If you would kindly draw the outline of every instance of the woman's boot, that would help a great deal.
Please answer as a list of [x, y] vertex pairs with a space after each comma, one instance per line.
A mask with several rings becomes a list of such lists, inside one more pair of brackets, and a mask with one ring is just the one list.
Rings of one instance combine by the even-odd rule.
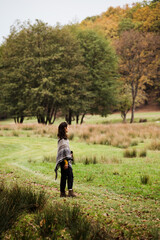
[[74, 190], [69, 190], [68, 197], [76, 197], [76, 196], [73, 191]]
[[60, 195], [60, 197], [66, 197], [66, 193], [65, 192], [61, 192]]

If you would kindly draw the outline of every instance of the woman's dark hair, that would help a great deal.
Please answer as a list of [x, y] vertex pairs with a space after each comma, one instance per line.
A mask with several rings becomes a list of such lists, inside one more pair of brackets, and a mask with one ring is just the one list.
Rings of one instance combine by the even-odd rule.
[[59, 139], [67, 139], [67, 137], [66, 133], [65, 128], [67, 128], [67, 123], [66, 122], [62, 122], [59, 126], [58, 128], [58, 132], [57, 137], [58, 135]]

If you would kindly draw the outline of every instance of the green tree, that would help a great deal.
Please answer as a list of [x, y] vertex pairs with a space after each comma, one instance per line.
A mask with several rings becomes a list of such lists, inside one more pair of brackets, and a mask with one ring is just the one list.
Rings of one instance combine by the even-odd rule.
[[26, 91], [25, 91], [27, 83], [26, 78], [24, 74], [24, 68], [25, 64], [24, 60], [25, 44], [24, 45], [25, 40], [24, 36], [25, 32], [22, 28], [21, 32], [17, 32], [16, 28], [14, 26], [11, 31], [11, 33], [4, 43], [3, 46], [1, 54], [1, 62], [0, 75], [1, 87], [3, 90], [3, 98], [2, 100], [3, 108], [8, 115], [14, 117], [15, 122], [19, 122], [22, 123], [24, 118], [25, 112], [26, 106], [27, 108], [26, 101]]
[[30, 114], [37, 116], [38, 122], [41, 123], [50, 124], [54, 122], [58, 110], [73, 110], [74, 106], [78, 103], [78, 97], [82, 92], [79, 86], [81, 79], [81, 84], [83, 84], [83, 79], [85, 79], [86, 71], [84, 66], [82, 65], [83, 59], [79, 43], [73, 34], [68, 30], [59, 26], [53, 28], [42, 22], [37, 20], [35, 24], [31, 26], [30, 22], [17, 28], [14, 27], [9, 37], [6, 41], [3, 53], [1, 74], [2, 78], [5, 83], [6, 95], [8, 110], [11, 116], [15, 116], [15, 120], [21, 118], [20, 122], [22, 122], [24, 116]]
[[86, 103], [83, 107], [83, 118], [86, 113], [106, 115], [112, 111], [116, 101], [116, 88], [117, 80], [116, 82], [117, 77], [116, 66], [117, 60], [116, 55], [113, 49], [108, 41], [106, 40], [104, 36], [92, 30], [83, 30], [79, 29], [76, 33], [78, 39], [81, 47], [83, 51], [84, 63], [86, 68], [88, 72], [88, 76], [87, 79], [88, 85], [86, 89]]
[[119, 23], [118, 28], [118, 30], [119, 36], [122, 32], [127, 31], [131, 29], [134, 29], [135, 27], [135, 22], [134, 24], [131, 18], [123, 18]]

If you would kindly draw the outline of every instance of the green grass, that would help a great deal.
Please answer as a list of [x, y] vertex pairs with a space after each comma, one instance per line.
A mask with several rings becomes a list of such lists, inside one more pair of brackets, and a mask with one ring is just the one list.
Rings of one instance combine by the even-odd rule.
[[[113, 113], [115, 114], [110, 114], [106, 117], [103, 117], [99, 115], [86, 115], [84, 119], [84, 123], [89, 124], [94, 124], [115, 123], [122, 122], [121, 114], [119, 113]], [[154, 112], [135, 112], [135, 122], [139, 122], [140, 119], [147, 119], [148, 122], [160, 122], [160, 111], [155, 111], [157, 112], [152, 111]], [[37, 123], [37, 119], [34, 117], [27, 117], [25, 118], [24, 119], [24, 124], [26, 124]], [[6, 119], [8, 120], [1, 120], [0, 123], [2, 125], [9, 124], [13, 124], [15, 120], [11, 119]], [[54, 124], [58, 125], [60, 122], [64, 121], [64, 118], [57, 118]], [[131, 114], [132, 113], [128, 113], [126, 118], [127, 122], [130, 122]], [[75, 119], [72, 123], [72, 124], [76, 124], [76, 123]]]
[[[96, 221], [108, 231], [112, 238], [129, 239], [158, 239], [160, 212], [159, 206], [160, 194], [159, 188], [160, 184], [160, 151], [147, 149], [152, 140], [151, 136], [146, 137], [134, 147], [138, 153], [136, 157], [131, 158], [123, 156], [125, 149], [111, 146], [112, 145], [90, 144], [86, 143], [85, 139], [81, 139], [76, 136], [70, 142], [70, 146], [74, 153], [75, 163], [73, 166], [74, 180], [74, 189], [77, 194], [77, 198], [73, 199], [60, 199], [59, 194], [60, 171], [56, 182], [54, 179], [55, 158], [57, 153], [57, 139], [49, 136], [46, 128], [46, 133], [42, 135], [29, 127], [25, 130], [21, 128], [16, 129], [18, 136], [11, 134], [14, 130], [14, 124], [12, 130], [2, 129], [0, 139], [0, 178], [8, 187], [12, 183], [17, 183], [22, 186], [31, 186], [36, 190], [45, 190], [50, 205], [58, 203], [65, 205], [77, 205], [90, 221]], [[32, 225], [32, 219], [26, 213], [16, 221], [16, 229], [21, 229], [22, 222], [28, 226]], [[148, 154], [142, 157], [138, 154], [146, 149]], [[84, 164], [86, 157], [89, 161], [89, 164]], [[61, 236], [66, 234], [60, 231]], [[18, 235], [20, 230], [16, 230]], [[26, 136], [30, 133], [30, 137]]]

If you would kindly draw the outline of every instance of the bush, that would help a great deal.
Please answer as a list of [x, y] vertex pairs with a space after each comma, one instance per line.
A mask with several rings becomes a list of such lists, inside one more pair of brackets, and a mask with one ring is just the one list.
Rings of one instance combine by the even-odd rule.
[[129, 158], [133, 158], [137, 156], [137, 150], [135, 149], [130, 149], [132, 150], [126, 149], [124, 152], [124, 157]]

